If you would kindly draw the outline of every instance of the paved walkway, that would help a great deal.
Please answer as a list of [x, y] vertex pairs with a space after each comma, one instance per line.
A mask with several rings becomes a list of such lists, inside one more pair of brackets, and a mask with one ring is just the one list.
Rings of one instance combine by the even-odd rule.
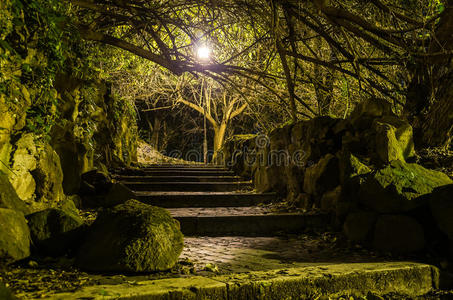
[[182, 262], [188, 261], [193, 263], [197, 272], [204, 271], [207, 264], [207, 271], [213, 271], [223, 274], [256, 271], [265, 271], [277, 269], [345, 263], [372, 262], [389, 260], [387, 258], [361, 248], [350, 247], [347, 243], [339, 240], [339, 235], [326, 233], [319, 235], [304, 235], [289, 237], [192, 237], [185, 237], [185, 247], [181, 256]]

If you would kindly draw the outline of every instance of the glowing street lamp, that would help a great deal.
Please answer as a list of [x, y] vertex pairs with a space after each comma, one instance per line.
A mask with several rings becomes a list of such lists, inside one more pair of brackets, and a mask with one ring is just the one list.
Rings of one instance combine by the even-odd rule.
[[197, 54], [198, 58], [202, 61], [205, 61], [209, 59], [210, 58], [211, 50], [206, 46], [200, 46], [197, 50]]

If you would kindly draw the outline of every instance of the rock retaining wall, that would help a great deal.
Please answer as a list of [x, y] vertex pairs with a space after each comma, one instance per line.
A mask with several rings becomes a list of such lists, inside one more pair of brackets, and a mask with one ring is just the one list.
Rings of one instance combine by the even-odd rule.
[[[453, 182], [448, 176], [440, 172], [426, 169], [415, 163], [415, 153], [410, 124], [393, 114], [390, 104], [376, 99], [369, 99], [359, 104], [348, 119], [336, 119], [328, 117], [320, 117], [283, 126], [274, 130], [268, 135], [258, 135], [236, 136], [225, 143], [217, 161], [231, 168], [239, 174], [251, 178], [258, 192], [276, 191], [289, 205], [297, 206], [308, 211], [319, 210], [330, 212], [335, 216], [335, 225], [343, 230], [352, 241], [367, 243], [381, 250], [402, 253], [421, 251], [433, 242], [430, 237], [442, 238], [451, 233], [451, 226], [441, 209], [452, 206], [453, 200], [447, 200], [446, 192], [437, 190], [443, 188], [452, 190]], [[443, 201], [433, 196], [442, 192]]]

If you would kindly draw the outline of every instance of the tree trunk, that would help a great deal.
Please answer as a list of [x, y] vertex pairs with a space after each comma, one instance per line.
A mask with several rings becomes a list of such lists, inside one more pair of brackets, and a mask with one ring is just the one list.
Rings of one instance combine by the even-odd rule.
[[223, 146], [225, 140], [225, 136], [227, 127], [227, 123], [226, 122], [222, 122], [220, 125], [220, 126], [214, 128], [214, 151], [213, 160], [217, 157], [218, 153], [221, 149]]
[[159, 135], [161, 128], [161, 119], [157, 117], [155, 117], [154, 120], [154, 124], [151, 138], [150, 142], [153, 147], [157, 150], [161, 150], [159, 148], [158, 142], [159, 144]]
[[437, 28], [435, 37], [432, 42], [427, 57], [419, 60], [413, 79], [409, 86], [406, 100], [405, 113], [408, 118], [411, 122], [414, 128], [414, 134], [415, 144], [418, 148], [425, 147], [447, 147], [451, 146], [453, 131], [453, 64], [451, 52], [453, 47], [453, 1], [449, 0], [447, 5]]
[[[447, 147], [451, 145], [453, 132], [453, 64], [450, 64], [449, 69], [446, 74], [436, 68], [432, 75], [431, 81], [435, 85], [432, 87], [426, 83], [430, 78], [424, 76], [415, 80], [418, 80], [411, 85], [411, 89], [408, 95], [408, 102], [414, 101], [410, 105], [412, 117], [411, 120], [414, 128], [415, 144], [418, 148], [427, 147]], [[446, 67], [442, 67], [444, 70]]]

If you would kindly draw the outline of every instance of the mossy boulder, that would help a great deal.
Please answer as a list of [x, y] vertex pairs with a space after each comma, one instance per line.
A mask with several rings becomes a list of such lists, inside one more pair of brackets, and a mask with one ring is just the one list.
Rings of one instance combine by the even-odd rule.
[[453, 240], [453, 184], [440, 187], [433, 190], [432, 194], [429, 195], [431, 211], [436, 221], [439, 228], [446, 234], [447, 234], [450, 240]]
[[53, 209], [48, 209], [27, 215], [28, 223], [32, 240], [36, 248], [37, 252], [48, 255], [57, 256], [67, 253], [75, 247], [80, 241], [81, 226], [83, 225], [83, 220], [73, 210]]
[[9, 209], [0, 208], [0, 262], [13, 262], [28, 257], [30, 254], [30, 232], [25, 217], [21, 212]]
[[144, 204], [134, 200], [130, 200], [125, 203], [102, 211], [89, 230], [85, 241], [79, 250], [76, 261], [77, 265], [85, 270], [98, 271], [143, 272], [164, 271], [174, 266], [183, 248], [183, 236], [179, 227], [179, 222], [173, 219], [165, 209]]
[[404, 215], [381, 215], [378, 219], [375, 226], [373, 244], [374, 248], [383, 251], [401, 254], [416, 252], [423, 250], [425, 243], [425, 237], [423, 228], [414, 218]]
[[359, 199], [362, 204], [381, 213], [392, 213], [408, 211], [427, 203], [427, 198], [423, 197], [432, 192], [434, 188], [453, 183], [453, 181], [445, 174], [437, 171], [426, 169], [420, 165], [398, 161], [393, 161], [391, 164], [368, 175], [359, 189]]
[[6, 208], [19, 211], [26, 215], [29, 211], [29, 209], [25, 203], [18, 196], [15, 190], [9, 181], [7, 176], [1, 173], [0, 174], [0, 208]]

